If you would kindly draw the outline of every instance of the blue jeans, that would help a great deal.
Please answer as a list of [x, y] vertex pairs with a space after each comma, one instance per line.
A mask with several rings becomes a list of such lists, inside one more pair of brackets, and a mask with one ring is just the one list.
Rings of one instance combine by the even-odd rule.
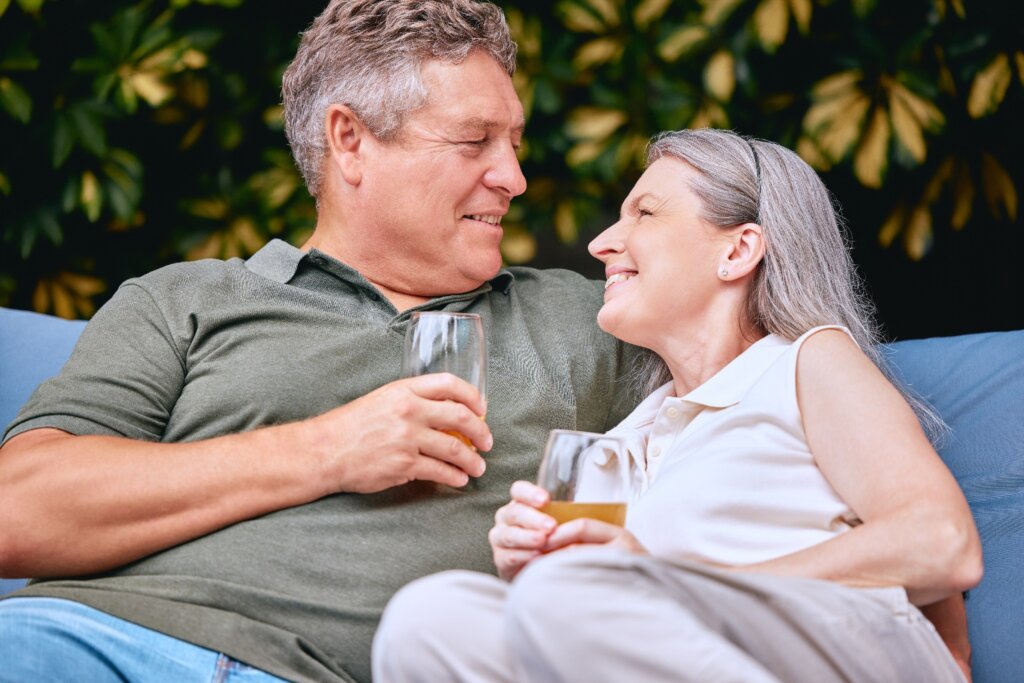
[[0, 600], [0, 683], [23, 683], [41, 681], [136, 682], [215, 683], [282, 683], [283, 679], [250, 667], [224, 655], [137, 625], [75, 602], [61, 599], [29, 597]]

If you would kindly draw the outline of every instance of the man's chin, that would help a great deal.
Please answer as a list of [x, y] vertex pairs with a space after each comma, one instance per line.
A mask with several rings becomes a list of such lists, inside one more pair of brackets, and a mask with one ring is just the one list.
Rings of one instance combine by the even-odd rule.
[[502, 259], [499, 251], [495, 253], [486, 255], [470, 263], [466, 263], [460, 270], [461, 275], [468, 281], [477, 282], [477, 286], [492, 279], [497, 276], [502, 267]]

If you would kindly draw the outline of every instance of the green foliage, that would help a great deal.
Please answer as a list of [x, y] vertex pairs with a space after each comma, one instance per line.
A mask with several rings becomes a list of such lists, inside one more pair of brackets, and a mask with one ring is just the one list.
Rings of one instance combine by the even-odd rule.
[[246, 256], [273, 235], [300, 243], [316, 221], [312, 203], [287, 155], [278, 105], [280, 72], [294, 53], [299, 33], [322, 7], [321, 3], [243, 3], [239, 0], [88, 2], [81, 0], [26, 0], [0, 4], [0, 133], [4, 141], [0, 161], [0, 304], [30, 307], [68, 317], [88, 317], [120, 281], [171, 261], [187, 258]]
[[940, 225], [959, 230], [976, 220], [1017, 221], [1018, 189], [1024, 176], [1021, 137], [1016, 130], [1024, 98], [1024, 13], [1017, 2], [970, 3], [957, 0], [910, 0], [899, 3], [846, 0], [560, 0], [541, 10], [518, 10], [514, 1], [505, 4], [520, 46], [522, 67], [516, 83], [531, 113], [525, 169], [531, 185], [518, 220], [539, 230], [548, 230], [554, 204], [554, 230], [565, 241], [593, 231], [595, 222], [610, 221], [641, 167], [647, 138], [660, 130], [721, 126], [778, 142], [798, 151], [842, 197], [857, 197], [868, 210], [852, 210], [859, 239], [876, 239], [884, 246], [899, 244], [912, 260], [925, 257]]
[[[522, 159], [530, 187], [509, 214], [503, 251], [510, 262], [530, 262], [541, 242], [578, 243], [609, 223], [642, 167], [646, 140], [660, 130], [707, 126], [729, 127], [793, 147], [817, 168], [844, 202], [857, 239], [902, 249], [912, 259], [924, 259], [935, 241], [992, 220], [1016, 224], [1024, 142], [1017, 131], [1024, 100], [1024, 18], [1020, 3], [917, 0], [894, 3], [856, 0], [562, 0], [548, 3], [502, 1], [520, 49], [520, 69], [514, 80], [530, 119]], [[79, 0], [0, 0], [0, 303], [87, 318], [121, 280], [180, 258], [247, 256], [273, 235], [299, 244], [315, 225], [315, 210], [286, 151], [279, 104], [279, 76], [294, 53], [299, 33], [322, 8], [324, 0], [276, 3], [235, 0], [142, 0], [120, 3]]]

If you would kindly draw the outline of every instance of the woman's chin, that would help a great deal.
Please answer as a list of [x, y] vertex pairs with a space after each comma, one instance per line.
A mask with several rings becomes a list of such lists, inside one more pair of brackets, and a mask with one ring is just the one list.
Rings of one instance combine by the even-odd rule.
[[620, 316], [613, 310], [609, 310], [609, 306], [607, 304], [599, 310], [597, 317], [597, 324], [601, 330], [623, 341], [621, 334], [625, 331], [619, 320]]

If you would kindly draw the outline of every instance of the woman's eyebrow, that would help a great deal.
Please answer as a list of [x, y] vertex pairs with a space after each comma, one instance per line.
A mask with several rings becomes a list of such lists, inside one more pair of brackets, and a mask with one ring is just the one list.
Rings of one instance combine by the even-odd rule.
[[620, 219], [626, 215], [636, 215], [639, 211], [639, 205], [644, 199], [655, 198], [650, 192], [645, 192], [630, 199], [624, 207], [623, 211], [620, 215]]

